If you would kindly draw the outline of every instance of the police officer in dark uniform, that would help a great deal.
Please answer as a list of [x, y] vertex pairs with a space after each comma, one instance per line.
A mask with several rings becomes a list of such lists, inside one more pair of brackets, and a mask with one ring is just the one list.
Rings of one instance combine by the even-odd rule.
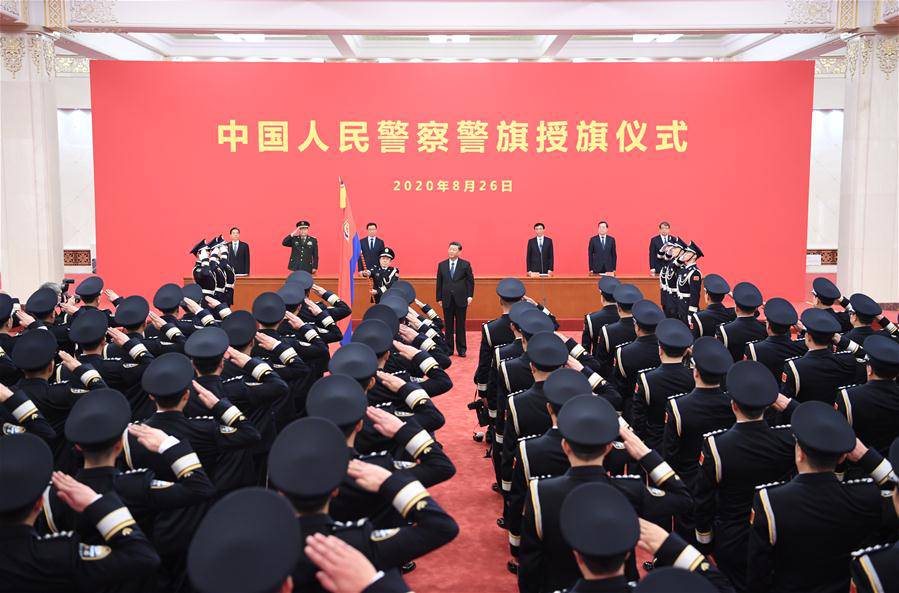
[[665, 243], [660, 250], [661, 257], [664, 263], [659, 271], [660, 295], [663, 310], [667, 317], [677, 317], [677, 300], [676, 287], [678, 274], [682, 266], [679, 259], [685, 245], [679, 238], [672, 242]]
[[[268, 593], [287, 589], [290, 584], [288, 580], [304, 544], [295, 517], [294, 510], [286, 499], [277, 493], [259, 488], [241, 490], [216, 503], [205, 516], [191, 542], [188, 558], [188, 572], [191, 582], [199, 593], [219, 593], [223, 591], [240, 591], [244, 593]], [[240, 549], [239, 564], [234, 555], [234, 548]]]
[[820, 277], [813, 280], [812, 289], [812, 293], [814, 297], [814, 307], [825, 311], [836, 319], [840, 325], [839, 333], [851, 331], [852, 327], [847, 310], [838, 312], [833, 309], [834, 304], [838, 303], [845, 309], [849, 307], [850, 303], [849, 299], [842, 297], [840, 291], [833, 282], [826, 278]]
[[378, 263], [361, 272], [361, 276], [370, 278], [372, 283], [372, 297], [376, 303], [380, 301], [381, 297], [399, 280], [399, 268], [395, 267], [391, 265], [395, 257], [395, 253], [393, 249], [386, 247], [379, 254]]
[[[647, 593], [668, 593], [672, 592], [711, 593], [715, 591], [732, 591], [727, 579], [714, 568], [701, 553], [675, 534], [668, 534], [664, 529], [639, 518], [629, 500], [614, 487], [599, 483], [588, 483], [577, 487], [565, 498], [560, 511], [559, 526], [563, 539], [571, 548], [582, 576], [567, 591], [571, 593], [587, 593], [591, 592], [626, 593], [633, 591], [643, 591]], [[653, 569], [637, 586], [625, 576], [625, 562], [634, 555], [634, 547], [639, 541], [640, 547], [654, 556]]]
[[682, 267], [677, 276], [675, 291], [677, 299], [677, 317], [686, 323], [689, 316], [699, 311], [699, 303], [701, 295], [702, 275], [697, 265], [698, 259], [704, 255], [702, 251], [692, 240], [679, 258]]
[[317, 271], [319, 258], [318, 249], [318, 243], [316, 238], [308, 235], [308, 230], [310, 225], [308, 221], [302, 220], [297, 222], [295, 230], [283, 239], [282, 245], [291, 248], [291, 253], [288, 265], [288, 269], [292, 271], [302, 270], [314, 275]]
[[741, 282], [733, 287], [733, 299], [736, 305], [736, 319], [718, 326], [716, 337], [721, 340], [731, 354], [733, 363], [743, 359], [745, 347], [748, 342], [765, 338], [767, 334], [765, 324], [757, 320], [758, 309], [763, 303], [762, 294], [756, 286], [748, 282]]
[[[694, 343], [692, 355], [695, 387], [688, 395], [670, 397], [666, 410], [666, 422], [663, 435], [663, 454], [693, 493], [700, 474], [700, 457], [705, 434], [732, 425], [735, 419], [729, 399], [722, 389], [721, 384], [733, 363], [727, 350], [722, 343], [710, 337], [701, 337]], [[693, 538], [693, 518], [688, 513], [677, 517], [677, 530], [684, 538]]]
[[636, 337], [632, 309], [633, 305], [644, 298], [641, 292], [636, 286], [630, 284], [622, 284], [615, 288], [613, 293], [616, 304], [619, 320], [606, 325], [601, 328], [596, 350], [593, 354], [600, 364], [600, 375], [604, 377], [614, 377], [614, 360], [617, 347], [622, 344], [633, 341]]
[[[193, 534], [193, 528], [206, 509], [204, 502], [213, 498], [215, 489], [189, 443], [147, 426], [135, 425], [130, 431], [143, 446], [161, 456], [176, 477], [175, 481], [158, 480], [151, 470], [141, 469], [123, 472], [115, 467], [115, 461], [122, 450], [122, 435], [129, 423], [131, 411], [127, 401], [120, 392], [110, 389], [101, 389], [79, 399], [73, 407], [66, 424], [66, 437], [82, 450], [86, 465], [74, 478], [101, 494], [113, 492], [119, 496], [159, 549], [168, 552], [175, 546], [186, 547]], [[101, 545], [105, 542], [94, 524], [83, 520], [63, 503], [56, 488], [51, 488], [45, 495], [42, 513], [42, 526], [49, 534], [73, 529], [85, 544]], [[159, 584], [152, 578], [121, 580], [112, 591], [158, 590]], [[189, 512], [192, 517], [188, 521], [184, 514]]]
[[[852, 580], [858, 593], [879, 593], [896, 590], [899, 585], [899, 542], [892, 544], [880, 544], [860, 549], [852, 553]], [[889, 460], [894, 468], [899, 467], [899, 438], [891, 446], [889, 450]], [[893, 506], [896, 513], [899, 514], [899, 488], [894, 487], [892, 497]]]
[[645, 368], [637, 372], [637, 379], [635, 389], [633, 415], [633, 429], [650, 448], [661, 449], [665, 422], [664, 418], [668, 397], [692, 391], [695, 385], [692, 370], [683, 362], [688, 349], [693, 344], [693, 337], [688, 328], [679, 320], [669, 318], [660, 321], [656, 328], [655, 334], [658, 340], [658, 354], [661, 363], [655, 368]]
[[18, 322], [18, 317], [15, 310], [19, 305], [11, 296], [5, 293], [0, 293], [0, 384], [7, 386], [14, 385], [21, 377], [21, 372], [13, 363], [10, 356], [15, 346], [16, 339], [18, 335], [11, 332], [14, 323]]
[[749, 517], [756, 485], [789, 478], [794, 470], [794, 439], [789, 425], [770, 427], [764, 419], [764, 411], [777, 399], [778, 385], [763, 364], [753, 361], [740, 361], [729, 370], [727, 380], [728, 394], [737, 421], [733, 426], [706, 434], [702, 450], [701, 463], [702, 471], [696, 488], [696, 539], [701, 545], [711, 546], [718, 566], [731, 580], [739, 591], [746, 587], [746, 562], [749, 531]]
[[[201, 239], [198, 243], [193, 246], [189, 252], [194, 255], [196, 259], [192, 273], [193, 280], [201, 289], [204, 296], [214, 297], [217, 283], [215, 271], [210, 268], [209, 253], [208, 248], [204, 239]], [[194, 299], [198, 304], [203, 305], [203, 299], [198, 300]]]
[[623, 406], [623, 417], [629, 422], [633, 422], [633, 417], [634, 393], [639, 371], [656, 367], [661, 363], [659, 353], [659, 342], [655, 333], [656, 327], [665, 317], [661, 309], [654, 302], [647, 300], [641, 300], [634, 304], [632, 312], [636, 337], [633, 341], [616, 347], [615, 366], [615, 377], [619, 392], [625, 395]]
[[35, 435], [24, 434], [0, 440], [0, 525], [0, 572], [3, 576], [0, 587], [4, 591], [36, 591], [97, 590], [116, 585], [126, 579], [150, 577], [159, 565], [160, 559], [129, 511], [113, 491], [102, 495], [64, 474], [53, 475], [53, 482], [71, 508], [82, 515], [85, 522], [93, 524], [104, 539], [102, 546], [85, 544], [71, 531], [45, 536], [38, 535], [33, 526], [42, 506], [42, 495], [51, 479], [53, 467], [53, 456], [48, 446]]
[[[798, 406], [792, 417], [792, 429], [796, 439], [796, 463], [799, 474], [786, 484], [767, 484], [758, 487], [753, 503], [749, 544], [747, 582], [748, 592], [813, 590], [829, 593], [849, 590], [851, 552], [877, 535], [879, 529], [895, 530], [898, 523], [892, 500], [881, 495], [878, 483], [888, 482], [892, 468], [889, 462], [860, 442], [844, 418], [829, 404], [818, 401], [808, 401]], [[855, 461], [872, 474], [872, 479], [840, 481], [834, 473], [834, 467], [848, 455], [849, 461]], [[837, 320], [823, 312], [833, 323]]]
[[35, 322], [28, 325], [26, 329], [30, 330], [44, 327], [55, 337], [59, 350], [63, 350], [71, 354], [74, 350], [74, 346], [68, 338], [68, 326], [57, 323], [57, 317], [56, 308], [59, 302], [59, 297], [53, 289], [45, 287], [37, 290], [28, 298], [24, 308], [26, 312], [34, 318]]
[[602, 327], [618, 320], [619, 317], [614, 296], [614, 289], [622, 283], [617, 278], [610, 276], [603, 276], [598, 282], [601, 306], [599, 310], [586, 314], [584, 318], [584, 328], [582, 334], [581, 344], [592, 355], [597, 356], [597, 345]]
[[[179, 316], [183, 300], [185, 296], [184, 288], [174, 283], [168, 283], [161, 286], [154, 295], [152, 305], [161, 312], [161, 317], [164, 322], [173, 324], [183, 335], [188, 337], [198, 328], [188, 314]], [[160, 331], [151, 326], [146, 329], [145, 335], [149, 337], [160, 335]]]
[[840, 387], [855, 383], [858, 376], [859, 365], [853, 355], [847, 352], [834, 353], [832, 344], [834, 335], [839, 329], [839, 323], [833, 315], [820, 309], [811, 308], [804, 311], [799, 319], [807, 331], [804, 339], [808, 350], [804, 356], [786, 359], [781, 382], [781, 394], [793, 400], [783, 411], [783, 421], [787, 420], [795, 406], [806, 401], [815, 400], [824, 402], [831, 406], [835, 403]]
[[[350, 452], [343, 434], [334, 424], [323, 418], [304, 418], [295, 421], [280, 433], [270, 453], [269, 470], [271, 487], [285, 495], [296, 511], [301, 532], [301, 541], [316, 533], [335, 535], [360, 551], [380, 570], [396, 568], [451, 541], [458, 533], [458, 525], [432, 498], [422, 484], [404, 472], [395, 472], [357, 460], [350, 461]], [[369, 492], [377, 493], [405, 518], [408, 524], [390, 529], [376, 529], [367, 519], [347, 524], [337, 523], [327, 512], [328, 503], [348, 475], [359, 487]], [[316, 568], [303, 552], [293, 570], [293, 582], [299, 591], [320, 591], [315, 575]]]
[[479, 397], [483, 398], [491, 413], [491, 418], [496, 418], [496, 393], [488, 393], [488, 381], [491, 368], [495, 364], [494, 352], [497, 347], [511, 343], [515, 340], [509, 317], [509, 309], [516, 303], [521, 301], [525, 294], [525, 286], [520, 280], [512, 278], [505, 278], [498, 283], [496, 290], [502, 315], [482, 325], [478, 364], [474, 378]]
[[97, 309], [105, 313], [110, 322], [113, 314], [107, 309], [99, 309], [99, 297], [103, 291], [104, 285], [103, 279], [98, 276], [90, 276], [84, 280], [76, 287], [75, 292], [81, 300], [81, 304], [77, 312], [70, 314], [63, 314], [62, 324], [66, 324], [71, 323], [81, 311], [86, 310]]
[[[653, 517], [687, 511], [693, 502], [686, 486], [659, 454], [648, 448], [627, 426], [620, 426], [618, 414], [608, 402], [592, 395], [580, 395], [566, 402], [559, 414], [558, 424], [562, 437], [562, 447], [572, 466], [564, 475], [548, 479], [536, 478], [530, 481], [528, 498], [522, 523], [520, 562], [518, 577], [519, 590], [523, 593], [536, 592], [550, 592], [570, 586], [577, 580], [579, 572], [570, 548], [559, 531], [560, 510], [567, 494], [583, 483], [601, 483], [613, 486], [625, 495], [639, 515]], [[647, 486], [640, 476], [609, 477], [603, 463], [619, 434], [629, 454], [639, 462], [653, 486]], [[630, 579], [636, 578], [636, 567], [632, 559], [626, 573]]]
[[[380, 409], [367, 410], [368, 404], [363, 388], [350, 376], [333, 374], [318, 380], [310, 392], [307, 404], [308, 417], [324, 418], [334, 423], [346, 436], [346, 445], [350, 450], [350, 459], [357, 459], [385, 468], [392, 472], [406, 472], [427, 488], [447, 480], [455, 474], [455, 468], [433, 437], [413, 421], [406, 421]], [[329, 507], [329, 515], [339, 521], [356, 521], [367, 518], [378, 528], [398, 527], [404, 523], [403, 518], [388, 504], [373, 493], [359, 487], [352, 478], [346, 477], [340, 487], [338, 494]], [[388, 450], [362, 455], [354, 448], [355, 440], [366, 417], [370, 420], [375, 429], [394, 444], [393, 450], [401, 454], [404, 459], [398, 459]]]
[[92, 389], [107, 387], [98, 371], [88, 364], [82, 364], [70, 356], [64, 359], [64, 364], [71, 367], [73, 379], [50, 382], [55, 373], [54, 359], [57, 354], [58, 343], [48, 330], [37, 329], [27, 331], [17, 339], [16, 347], [12, 354], [12, 361], [23, 372], [23, 377], [11, 390], [16, 391], [22, 390], [25, 395], [37, 408], [50, 424], [57, 436], [49, 443], [53, 452], [56, 469], [73, 470], [75, 466], [72, 450], [63, 435], [65, 420], [76, 398]]
[[779, 381], [782, 375], [785, 361], [789, 358], [802, 355], [808, 350], [803, 339], [795, 340], [791, 338], [790, 330], [798, 321], [798, 315], [794, 307], [786, 300], [775, 296], [764, 304], [765, 324], [768, 337], [762, 340], [755, 340], [747, 343], [744, 352], [745, 359], [761, 362], [772, 374], [775, 379]]
[[[547, 380], [544, 387], [547, 403], [547, 408], [552, 424], [544, 433], [524, 436], [519, 439], [513, 471], [512, 482], [504, 514], [504, 524], [509, 532], [510, 549], [513, 556], [517, 558], [520, 544], [520, 535], [521, 521], [528, 492], [528, 485], [531, 479], [538, 476], [551, 477], [563, 474], [569, 467], [569, 462], [561, 447], [561, 435], [557, 426], [557, 416], [566, 402], [576, 396], [590, 393], [592, 389], [590, 383], [583, 374], [568, 368], [561, 368], [553, 372]], [[512, 560], [507, 566], [514, 574], [518, 569], [517, 561]]]
[[703, 280], [703, 286], [708, 304], [705, 309], [693, 313], [688, 316], [688, 324], [695, 338], [703, 336], [714, 336], [719, 325], [732, 321], [736, 318], [734, 308], [724, 306], [723, 301], [725, 297], [730, 291], [730, 286], [723, 277], [717, 274], [709, 274]]
[[504, 427], [501, 476], [503, 483], [511, 485], [513, 465], [518, 446], [518, 441], [521, 437], [534, 434], [541, 434], [551, 427], [551, 421], [547, 407], [547, 401], [544, 392], [544, 383], [553, 371], [563, 366], [567, 362], [569, 353], [561, 339], [552, 332], [541, 332], [532, 336], [527, 343], [529, 361], [534, 382], [527, 390], [516, 395], [510, 395], [507, 402], [508, 414]]
[[899, 435], [899, 384], [895, 381], [899, 373], [899, 344], [882, 335], [868, 336], [864, 343], [866, 354], [866, 382], [860, 385], [840, 387], [836, 403], [837, 410], [845, 416], [860, 440], [883, 455], [887, 454], [888, 447]]
[[[862, 345], [867, 337], [877, 334], [891, 338], [895, 340], [899, 334], [897, 334], [897, 328], [883, 313], [881, 306], [868, 296], [857, 292], [850, 297], [850, 305], [847, 310], [853, 329], [840, 336], [840, 340], [837, 345], [839, 349], [850, 350], [857, 358], [861, 358], [865, 355]], [[883, 329], [875, 331], [872, 326], [875, 319]]]
[[4, 385], [0, 383], [0, 439], [28, 432], [45, 440], [48, 444], [53, 443], [57, 436], [56, 432], [23, 390], [18, 390], [14, 392]]

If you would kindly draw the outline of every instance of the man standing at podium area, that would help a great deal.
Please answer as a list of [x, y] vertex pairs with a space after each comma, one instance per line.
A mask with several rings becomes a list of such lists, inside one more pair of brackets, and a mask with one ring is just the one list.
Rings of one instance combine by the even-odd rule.
[[598, 234], [590, 239], [588, 247], [588, 265], [591, 274], [614, 274], [617, 267], [617, 255], [615, 238], [607, 234], [609, 224], [605, 221], [600, 221], [598, 225]]
[[670, 225], [666, 220], [659, 223], [659, 234], [653, 236], [650, 242], [649, 249], [649, 266], [651, 275], [655, 276], [661, 272], [662, 268], [667, 262], [662, 258], [661, 249], [666, 243], [677, 242], [677, 237], [670, 235]]
[[317, 239], [308, 234], [308, 230], [310, 225], [308, 221], [303, 220], [296, 222], [296, 227], [293, 232], [283, 239], [282, 245], [286, 247], [291, 247], [291, 253], [288, 266], [288, 270], [295, 271], [302, 270], [314, 275], [317, 271], [319, 258]]
[[445, 336], [451, 356], [455, 350], [460, 357], [465, 357], [467, 349], [465, 327], [467, 308], [473, 298], [475, 281], [470, 263], [458, 257], [462, 247], [461, 243], [454, 241], [449, 243], [448, 252], [448, 259], [441, 261], [438, 265], [436, 280], [436, 301], [442, 306], [444, 314]]
[[535, 276], [543, 274], [551, 276], [554, 268], [554, 255], [552, 239], [544, 236], [545, 230], [545, 225], [541, 222], [534, 224], [535, 236], [529, 240], [527, 245], [526, 262], [528, 276]]
[[230, 228], [230, 241], [227, 245], [228, 255], [229, 260], [233, 267], [235, 275], [247, 276], [250, 272], [250, 256], [248, 244], [240, 240], [240, 230], [237, 226]]
[[377, 237], [378, 227], [375, 222], [369, 222], [366, 226], [367, 232], [367, 236], [360, 241], [360, 245], [362, 256], [358, 261], [358, 271], [361, 272], [367, 269], [370, 269], [378, 265], [380, 256], [383, 252], [385, 248], [385, 243], [381, 238]]

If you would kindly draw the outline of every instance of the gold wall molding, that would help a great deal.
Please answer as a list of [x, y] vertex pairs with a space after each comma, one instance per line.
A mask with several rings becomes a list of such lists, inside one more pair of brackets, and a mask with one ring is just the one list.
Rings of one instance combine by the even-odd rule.
[[789, 11], [789, 16], [787, 17], [786, 24], [821, 25], [834, 23], [833, 12], [833, 0], [786, 0], [786, 5]]
[[896, 71], [899, 60], [899, 54], [897, 54], [897, 47], [899, 47], [899, 37], [893, 36], [891, 37], [879, 37], [877, 40], [877, 59], [879, 68], [888, 80], [891, 77], [892, 73]]
[[855, 78], [858, 62], [860, 38], [856, 37], [849, 40], [847, 44], [846, 65], [846, 71], [850, 80]]
[[845, 76], [847, 71], [847, 58], [840, 56], [836, 56], [834, 57], [820, 57], [815, 60], [815, 74], [820, 75]]
[[858, 28], [858, 0], [838, 0], [838, 7], [836, 29], [840, 31], [854, 30]]
[[0, 3], [0, 9], [9, 14], [15, 15], [14, 16], [21, 21], [22, 13], [19, 0], [2, 0]]
[[73, 24], [95, 24], [118, 23], [115, 11], [116, 4], [115, 0], [69, 0], [68, 7], [68, 23]]
[[0, 55], [2, 55], [2, 60], [3, 68], [15, 79], [16, 75], [22, 70], [23, 63], [23, 59], [25, 52], [25, 46], [23, 37], [19, 35], [0, 35]]
[[89, 59], [81, 56], [55, 56], [55, 64], [57, 73], [62, 74], [89, 74]]

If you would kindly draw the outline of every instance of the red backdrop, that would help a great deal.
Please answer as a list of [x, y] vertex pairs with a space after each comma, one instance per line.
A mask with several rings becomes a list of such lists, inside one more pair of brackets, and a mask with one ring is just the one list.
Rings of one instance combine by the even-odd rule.
[[[359, 227], [374, 219], [404, 275], [432, 274], [449, 240], [460, 240], [476, 274], [524, 274], [525, 245], [535, 221], [543, 221], [555, 243], [557, 274], [586, 274], [586, 246], [600, 219], [606, 219], [618, 243], [620, 273], [648, 273], [648, 241], [662, 218], [671, 221], [674, 234], [697, 241], [706, 254], [700, 269], [722, 273], [730, 281], [755, 280], [768, 298], [777, 294], [797, 300], [803, 294], [813, 79], [813, 62], [744, 63], [478, 64], [151, 63], [91, 61], [98, 270], [118, 292], [151, 294], [162, 281], [177, 281], [193, 267], [188, 250], [199, 238], [209, 238], [237, 224], [251, 247], [253, 275], [285, 274], [289, 250], [279, 244], [298, 219], [309, 219], [320, 244], [320, 275], [337, 273], [338, 175], [344, 178]], [[461, 119], [487, 122], [484, 153], [462, 152], [457, 126]], [[378, 121], [408, 122], [405, 153], [383, 153]], [[578, 151], [580, 120], [607, 123], [607, 150]], [[341, 150], [340, 121], [367, 123], [368, 151]], [[419, 151], [419, 122], [446, 123], [445, 151]], [[527, 150], [498, 151], [502, 123], [527, 123]], [[566, 152], [549, 150], [550, 140], [539, 141], [542, 122], [567, 122]], [[616, 135], [623, 120], [647, 124], [642, 140], [646, 150], [633, 149], [626, 129], [623, 150]], [[260, 121], [287, 122], [287, 136], [264, 135], [277, 150], [260, 149]], [[677, 149], [662, 150], [658, 127], [673, 123], [684, 121]], [[312, 119], [327, 152], [313, 142], [302, 150]], [[474, 180], [475, 192], [464, 192], [466, 180]], [[511, 181], [511, 192], [502, 192], [503, 180]], [[228, 137], [243, 137], [247, 142], [232, 144]]]

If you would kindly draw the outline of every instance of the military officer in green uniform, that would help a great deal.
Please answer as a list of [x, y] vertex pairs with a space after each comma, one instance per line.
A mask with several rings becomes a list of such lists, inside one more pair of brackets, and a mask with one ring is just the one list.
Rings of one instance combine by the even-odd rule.
[[318, 267], [318, 243], [316, 238], [309, 235], [308, 231], [310, 224], [308, 221], [302, 220], [296, 223], [296, 227], [293, 232], [284, 238], [281, 245], [291, 248], [291, 252], [288, 269], [292, 271], [304, 270], [312, 274], [316, 274]]

